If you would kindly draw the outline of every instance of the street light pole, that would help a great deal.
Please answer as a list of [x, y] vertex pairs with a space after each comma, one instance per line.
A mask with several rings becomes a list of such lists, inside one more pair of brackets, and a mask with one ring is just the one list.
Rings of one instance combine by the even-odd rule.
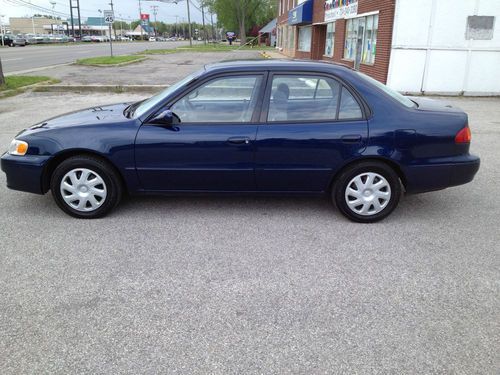
[[55, 21], [56, 17], [55, 12], [55, 8], [56, 2], [53, 0], [51, 0], [50, 3], [52, 6], [53, 18], [53, 22], [51, 22], [51, 30], [52, 34], [54, 34], [53, 25]]
[[155, 39], [157, 36], [157, 20], [158, 6], [154, 5], [150, 7], [153, 13], [154, 17], [154, 31]]
[[103, 18], [101, 9], [98, 9], [98, 12], [101, 14], [100, 19], [100, 26], [101, 36], [103, 36], [102, 24]]
[[[122, 14], [119, 14], [120, 20], [120, 33], [121, 37], [123, 37], [123, 23]], [[124, 39], [120, 39], [122, 40]]]

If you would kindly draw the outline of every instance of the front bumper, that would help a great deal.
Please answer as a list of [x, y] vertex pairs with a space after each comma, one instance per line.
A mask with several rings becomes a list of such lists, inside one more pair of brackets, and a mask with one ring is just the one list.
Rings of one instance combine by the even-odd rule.
[[31, 155], [19, 156], [15, 156], [5, 153], [1, 158], [1, 170], [6, 173], [7, 179], [7, 187], [11, 189], [40, 194], [44, 194], [42, 187], [42, 178], [44, 167], [50, 157], [48, 156]]
[[454, 186], [465, 184], [472, 181], [480, 166], [480, 158], [474, 155], [467, 154], [441, 163], [430, 163], [423, 165], [408, 166], [403, 170], [406, 180], [405, 186], [408, 193], [418, 193], [439, 190]]

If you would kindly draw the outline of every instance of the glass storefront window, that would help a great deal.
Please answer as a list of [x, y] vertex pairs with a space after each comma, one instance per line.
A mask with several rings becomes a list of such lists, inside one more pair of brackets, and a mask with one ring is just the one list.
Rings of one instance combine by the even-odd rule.
[[359, 18], [355, 18], [347, 20], [346, 31], [346, 35], [344, 49], [344, 59], [354, 60], [356, 56], [356, 47], [358, 36]]
[[[344, 59], [359, 61], [362, 63], [371, 64], [375, 63], [378, 25], [378, 14], [369, 16], [355, 18], [347, 20], [346, 29], [346, 34], [344, 46]], [[362, 56], [356, 56], [359, 52]]]
[[312, 27], [308, 26], [306, 27], [299, 27], [298, 44], [298, 50], [302, 52], [310, 52], [311, 50], [312, 31]]
[[363, 49], [361, 63], [373, 64], [375, 60], [376, 50], [376, 46], [378, 23], [378, 15], [374, 15], [366, 17], [366, 28], [365, 35], [363, 43]]
[[328, 23], [327, 26], [326, 36], [325, 49], [324, 55], [329, 57], [333, 57], [334, 51], [335, 28], [335, 22], [331, 23]]
[[295, 32], [294, 27], [288, 25], [287, 30], [289, 44], [288, 47], [289, 50], [293, 50], [295, 47]]

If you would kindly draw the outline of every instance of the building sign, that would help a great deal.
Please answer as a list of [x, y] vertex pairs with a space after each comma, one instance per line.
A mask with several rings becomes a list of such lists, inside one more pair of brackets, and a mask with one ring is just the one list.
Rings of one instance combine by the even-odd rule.
[[358, 0], [325, 0], [325, 19], [324, 17], [325, 22], [329, 22], [355, 15], [358, 13]]
[[150, 15], [148, 14], [142, 14], [141, 12], [140, 16], [141, 20], [141, 24], [144, 26], [148, 26], [149, 25]]
[[296, 7], [289, 11], [288, 16], [288, 25], [297, 25], [310, 24], [312, 23], [313, 7], [313, 0], [306, 0]]

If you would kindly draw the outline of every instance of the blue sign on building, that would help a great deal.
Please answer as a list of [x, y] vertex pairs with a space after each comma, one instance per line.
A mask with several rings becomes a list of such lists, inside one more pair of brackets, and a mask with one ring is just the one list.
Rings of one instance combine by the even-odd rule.
[[288, 12], [288, 25], [297, 25], [308, 24], [312, 23], [313, 11], [313, 0], [307, 0]]

